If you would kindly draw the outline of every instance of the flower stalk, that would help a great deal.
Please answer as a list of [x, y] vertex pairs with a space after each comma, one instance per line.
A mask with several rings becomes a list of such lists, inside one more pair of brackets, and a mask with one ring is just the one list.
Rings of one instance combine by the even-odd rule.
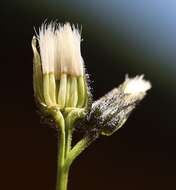
[[[93, 142], [101, 135], [109, 136], [123, 126], [132, 111], [141, 100], [145, 97], [146, 93], [151, 87], [150, 82], [143, 79], [143, 75], [130, 78], [126, 77], [125, 81], [117, 88], [114, 89], [98, 100], [92, 103], [91, 95], [85, 72], [83, 59], [80, 52], [81, 36], [79, 30], [68, 23], [62, 25], [60, 24], [52, 23], [50, 24], [43, 24], [39, 30], [39, 35], [33, 37], [32, 42], [32, 47], [34, 56], [33, 61], [33, 83], [35, 100], [43, 118], [49, 123], [53, 125], [54, 124], [58, 130], [58, 154], [57, 167], [56, 190], [67, 190], [68, 178], [70, 167], [74, 160]], [[82, 138], [74, 145], [72, 143], [72, 139], [74, 132], [78, 131], [80, 130], [85, 133]]]

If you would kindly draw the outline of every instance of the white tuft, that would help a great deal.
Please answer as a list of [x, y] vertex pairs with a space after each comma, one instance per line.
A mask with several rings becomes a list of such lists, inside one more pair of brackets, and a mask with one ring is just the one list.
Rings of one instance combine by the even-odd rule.
[[54, 24], [48, 24], [50, 25], [43, 24], [40, 29], [39, 32], [39, 40], [40, 52], [42, 63], [43, 72], [46, 73], [54, 72], [54, 64], [56, 60], [56, 42], [55, 29]]
[[39, 41], [40, 51], [42, 62], [43, 72], [45, 73], [54, 72], [57, 79], [58, 78], [59, 78], [61, 73], [65, 73], [74, 76], [82, 76], [84, 71], [83, 63], [83, 59], [81, 55], [80, 45], [81, 41], [81, 38], [79, 30], [74, 27], [76, 26], [70, 27], [72, 26], [68, 23], [65, 24], [56, 26], [56, 24], [48, 24], [50, 25], [43, 24], [40, 29], [39, 34]]
[[58, 61], [60, 64], [60, 72], [63, 73], [67, 73], [74, 76], [74, 75], [77, 76], [83, 75], [83, 60], [81, 56], [80, 47], [81, 37], [79, 32], [73, 25], [73, 30], [68, 22], [62, 26], [59, 26], [59, 31], [58, 29], [57, 33], [58, 57]]
[[150, 82], [143, 79], [144, 76], [142, 74], [141, 76], [137, 76], [133, 78], [130, 78], [126, 77], [124, 84], [124, 93], [134, 95], [138, 95], [140, 93], [144, 93], [151, 88], [151, 84]]

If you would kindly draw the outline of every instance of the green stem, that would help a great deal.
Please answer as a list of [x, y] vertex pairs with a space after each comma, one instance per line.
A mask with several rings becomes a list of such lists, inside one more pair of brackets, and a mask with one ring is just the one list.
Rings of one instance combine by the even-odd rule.
[[67, 190], [68, 179], [69, 171], [71, 165], [75, 158], [98, 137], [94, 134], [90, 134], [86, 136], [81, 140], [71, 149], [71, 145], [73, 128], [75, 120], [78, 116], [82, 116], [85, 114], [80, 110], [75, 110], [69, 113], [66, 119], [65, 120], [62, 114], [58, 109], [57, 111], [53, 112], [53, 114], [54, 118], [59, 130], [59, 135], [58, 144], [59, 148], [58, 155], [57, 169], [57, 173], [56, 190]]
[[65, 157], [66, 159], [71, 148], [72, 139], [72, 135], [73, 131], [72, 129], [67, 129], [66, 136], [66, 140], [65, 153]]
[[58, 144], [59, 148], [58, 154], [57, 171], [57, 175], [56, 190], [66, 190], [67, 188], [67, 184], [69, 168], [68, 170], [65, 166], [65, 121], [63, 117], [63, 116], [60, 111], [57, 111], [54, 115], [55, 121], [59, 129], [60, 129], [59, 134]]
[[68, 154], [67, 158], [65, 162], [68, 168], [70, 167], [72, 163], [75, 159], [78, 156], [93, 142], [96, 140], [97, 136], [87, 135], [89, 136], [86, 136], [77, 143]]
[[71, 167], [65, 167], [65, 166], [61, 169], [60, 174], [60, 175], [58, 179], [59, 180], [59, 184], [56, 186], [56, 190], [67, 190], [68, 181], [69, 169]]
[[68, 153], [66, 159], [64, 163], [64, 165], [61, 169], [60, 171], [60, 175], [58, 179], [59, 181], [59, 183], [56, 189], [57, 190], [67, 190], [68, 180], [69, 170], [72, 163], [77, 156], [87, 147], [96, 139], [94, 138], [86, 137], [84, 138], [77, 143], [73, 149], [69, 152]]
[[85, 116], [85, 113], [83, 109], [77, 108], [79, 109], [72, 109], [68, 115], [67, 116], [65, 121], [66, 125], [66, 140], [65, 153], [65, 157], [66, 159], [69, 152], [71, 149], [72, 136], [75, 123], [75, 122], [79, 117], [79, 119]]

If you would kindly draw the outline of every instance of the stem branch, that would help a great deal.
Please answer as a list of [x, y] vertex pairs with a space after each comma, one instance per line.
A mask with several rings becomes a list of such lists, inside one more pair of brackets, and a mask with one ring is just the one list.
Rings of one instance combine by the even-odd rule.
[[97, 136], [97, 135], [88, 135], [86, 136], [82, 139], [73, 147], [69, 153], [65, 162], [65, 164], [68, 166], [66, 167], [70, 167], [70, 166], [77, 156], [81, 154], [92, 142], [96, 140]]

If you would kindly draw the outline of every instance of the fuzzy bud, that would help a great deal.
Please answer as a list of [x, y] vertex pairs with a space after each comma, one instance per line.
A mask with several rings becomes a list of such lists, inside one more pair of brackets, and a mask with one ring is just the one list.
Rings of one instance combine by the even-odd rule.
[[150, 89], [151, 87], [151, 83], [143, 79], [143, 75], [139, 76], [137, 76], [133, 78], [130, 78], [126, 77], [125, 81], [119, 87], [114, 89], [98, 100], [93, 103], [91, 111], [87, 119], [87, 125], [94, 129], [96, 128], [99, 132], [100, 134], [109, 136], [110, 135], [111, 135], [121, 127], [125, 122], [128, 118], [130, 114], [137, 104], [143, 99], [146, 94], [146, 91]]

